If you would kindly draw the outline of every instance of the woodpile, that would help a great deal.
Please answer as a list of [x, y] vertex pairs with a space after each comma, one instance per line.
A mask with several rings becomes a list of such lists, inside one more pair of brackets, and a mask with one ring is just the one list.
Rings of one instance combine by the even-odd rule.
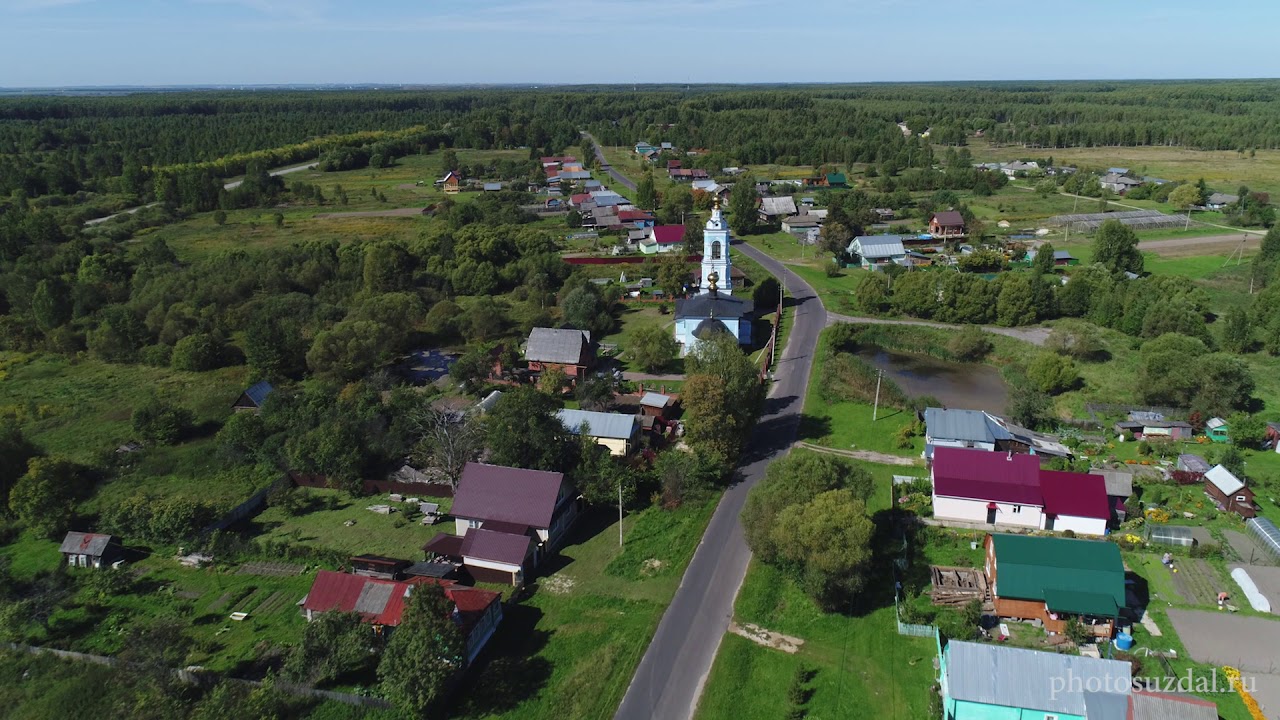
[[932, 585], [931, 596], [932, 604], [951, 607], [961, 607], [975, 599], [982, 602], [986, 611], [991, 604], [985, 574], [975, 568], [940, 566], [930, 566]]

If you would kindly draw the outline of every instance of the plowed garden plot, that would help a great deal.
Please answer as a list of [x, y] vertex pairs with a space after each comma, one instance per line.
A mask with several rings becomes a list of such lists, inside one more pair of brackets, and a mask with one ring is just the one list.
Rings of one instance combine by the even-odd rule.
[[1224, 585], [1215, 569], [1203, 560], [1190, 558], [1181, 558], [1174, 564], [1178, 571], [1173, 574], [1174, 586], [1185, 601], [1192, 604], [1214, 604], [1218, 594]]
[[288, 597], [283, 591], [277, 591], [261, 603], [253, 612], [256, 615], [263, 615], [279, 611], [290, 601]]

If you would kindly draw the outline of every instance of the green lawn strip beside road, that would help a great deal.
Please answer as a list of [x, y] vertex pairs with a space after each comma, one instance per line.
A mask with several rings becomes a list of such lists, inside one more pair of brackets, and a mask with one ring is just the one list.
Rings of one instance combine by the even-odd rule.
[[724, 638], [696, 713], [699, 720], [714, 720], [731, 717], [747, 720], [782, 718], [791, 706], [787, 690], [801, 665], [817, 671], [809, 685], [813, 695], [807, 702], [808, 717], [924, 718], [935, 677], [932, 660], [936, 655], [934, 639], [898, 636], [889, 588], [868, 588], [867, 594], [886, 595], [889, 603], [868, 612], [847, 615], [822, 612], [790, 579], [772, 567], [753, 561], [734, 608], [736, 622], [755, 624], [767, 630], [799, 638], [805, 641], [799, 652], [791, 655], [730, 633]]
[[695, 550], [718, 499], [686, 506], [670, 511], [653, 508], [628, 516], [624, 522], [626, 545], [619, 553], [616, 521], [609, 525], [606, 510], [584, 520], [578, 535], [551, 560], [552, 575], [538, 579], [533, 595], [506, 609], [506, 617], [482, 666], [464, 689], [460, 716], [544, 720], [609, 717], [614, 712]]

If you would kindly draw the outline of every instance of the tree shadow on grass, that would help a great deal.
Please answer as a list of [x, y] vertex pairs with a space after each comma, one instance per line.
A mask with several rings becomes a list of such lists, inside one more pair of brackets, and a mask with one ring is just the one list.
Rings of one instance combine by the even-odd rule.
[[817, 441], [830, 435], [832, 431], [832, 424], [830, 418], [805, 413], [801, 415], [796, 439], [802, 440]]
[[546, 685], [552, 675], [552, 663], [537, 655], [548, 643], [551, 632], [537, 628], [543, 614], [539, 608], [516, 604], [504, 606], [504, 619], [489, 645], [468, 672], [468, 676], [459, 687], [456, 697], [458, 701], [451, 704], [449, 717], [466, 717], [489, 716], [508, 712], [536, 696]]

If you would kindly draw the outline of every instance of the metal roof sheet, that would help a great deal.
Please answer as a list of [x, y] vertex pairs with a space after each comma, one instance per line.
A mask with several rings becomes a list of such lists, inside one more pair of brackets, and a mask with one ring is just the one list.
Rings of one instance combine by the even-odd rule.
[[924, 410], [927, 437], [938, 439], [993, 443], [998, 440], [1010, 440], [1009, 433], [1002, 427], [991, 420], [985, 412], [975, 410], [935, 408], [931, 407]]
[[664, 408], [671, 404], [673, 399], [670, 395], [650, 391], [645, 392], [640, 401], [640, 405], [651, 407]]
[[709, 317], [734, 319], [743, 317], [751, 312], [753, 306], [750, 300], [735, 297], [718, 293], [713, 294], [708, 292], [699, 294], [689, 298], [676, 300], [675, 316], [678, 320], [684, 318], [705, 318]]
[[935, 493], [940, 496], [1038, 506], [1044, 504], [1039, 481], [1039, 460], [1035, 456], [1024, 454], [1009, 454], [971, 449], [938, 447], [934, 450], [932, 473]]
[[471, 529], [464, 538], [461, 551], [463, 557], [515, 565], [522, 565], [529, 553], [533, 538], [527, 535], [521, 535], [483, 528]]
[[1046, 512], [1052, 515], [1082, 517], [1105, 520], [1110, 518], [1110, 512], [1107, 500], [1106, 482], [1101, 476], [1081, 473], [1040, 470], [1041, 491], [1044, 498]]
[[1203, 474], [1208, 472], [1211, 467], [1205, 458], [1199, 455], [1187, 453], [1178, 455], [1178, 461], [1186, 471]]
[[61, 553], [79, 554], [97, 557], [101, 557], [115, 536], [104, 534], [69, 532], [65, 536], [60, 548]]
[[1113, 694], [1127, 697], [1132, 685], [1131, 664], [1126, 662], [1060, 654], [1006, 646], [958, 641], [952, 640], [946, 647], [947, 687], [951, 698], [981, 704], [1086, 716], [1085, 693], [1055, 691], [1055, 682], [1065, 678], [1079, 679], [1082, 687], [1114, 690]]
[[1125, 606], [1124, 569], [1118, 546], [1110, 542], [1048, 537], [997, 534], [992, 536], [997, 568], [997, 592], [1000, 597], [1029, 600], [1046, 600], [1045, 593], [1056, 590], [1068, 590], [1109, 595], [1116, 608]]
[[1136, 691], [1130, 696], [1131, 720], [1218, 720], [1217, 705], [1204, 699], [1181, 695]]
[[574, 365], [583, 363], [589, 340], [583, 331], [571, 328], [563, 329], [543, 328], [539, 327], [531, 330], [524, 353], [526, 360], [532, 361]]
[[541, 529], [549, 528], [564, 479], [563, 473], [519, 469], [473, 462], [466, 465], [461, 476], [450, 514], [456, 517], [485, 521], [490, 520], [514, 523]]
[[877, 235], [875, 236], [859, 236], [854, 238], [849, 245], [849, 251], [867, 258], [879, 258], [901, 256], [906, 254], [901, 235]]
[[1131, 497], [1133, 478], [1131, 473], [1122, 470], [1092, 469], [1089, 473], [1103, 477], [1107, 496]]
[[572, 433], [577, 434], [584, 424], [588, 425], [589, 436], [598, 438], [619, 439], [629, 439], [634, 435], [636, 428], [636, 420], [634, 415], [629, 415], [571, 409], [560, 409], [557, 414], [560, 420]]
[[244, 393], [244, 396], [251, 401], [254, 406], [261, 406], [266, 397], [273, 391], [273, 387], [268, 381], [261, 381], [249, 387]]
[[1215, 466], [1205, 473], [1204, 477], [1225, 495], [1232, 495], [1244, 488], [1245, 484], [1225, 467], [1220, 464]]
[[788, 196], [782, 197], [773, 197], [763, 198], [761, 202], [761, 211], [768, 215], [792, 215], [796, 214], [797, 210], [793, 197]]

